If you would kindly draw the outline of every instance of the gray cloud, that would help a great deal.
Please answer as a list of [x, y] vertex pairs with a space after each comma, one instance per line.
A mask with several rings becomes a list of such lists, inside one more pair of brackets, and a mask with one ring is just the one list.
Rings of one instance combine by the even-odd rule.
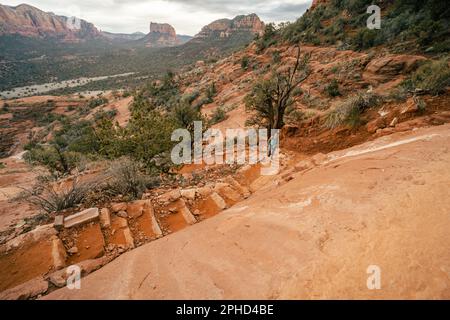
[[15, 5], [25, 2], [45, 11], [49, 11], [66, 16], [73, 13], [81, 18], [93, 23], [99, 28], [106, 31], [131, 33], [137, 31], [148, 32], [150, 21], [170, 23], [175, 27], [178, 33], [194, 35], [205, 25], [220, 18], [232, 18], [237, 15], [243, 14], [256, 13], [266, 22], [273, 22], [292, 21], [301, 16], [310, 5], [313, 0], [176, 0], [75, 0], [2, 0], [2, 4]]

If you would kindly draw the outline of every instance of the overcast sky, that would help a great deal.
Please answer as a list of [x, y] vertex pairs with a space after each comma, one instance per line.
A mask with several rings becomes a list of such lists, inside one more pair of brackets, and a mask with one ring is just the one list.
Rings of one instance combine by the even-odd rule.
[[215, 20], [222, 18], [232, 18], [236, 15], [254, 13], [258, 14], [264, 22], [272, 22], [293, 21], [300, 17], [310, 5], [313, 0], [75, 0], [0, 0], [1, 4], [14, 6], [25, 2], [45, 11], [68, 16], [76, 16], [93, 23], [100, 29], [104, 31], [130, 33], [138, 31], [149, 33], [149, 21], [164, 23], [169, 23], [174, 26], [178, 34], [195, 35], [204, 26]]

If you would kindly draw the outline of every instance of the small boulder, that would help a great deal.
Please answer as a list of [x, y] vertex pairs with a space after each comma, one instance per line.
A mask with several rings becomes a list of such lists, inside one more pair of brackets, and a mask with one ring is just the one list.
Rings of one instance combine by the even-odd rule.
[[185, 190], [181, 190], [181, 196], [186, 199], [191, 200], [195, 200], [196, 194], [196, 189], [187, 189]]
[[159, 201], [160, 201], [167, 204], [171, 203], [181, 198], [181, 194], [180, 190], [173, 190], [158, 197]]
[[125, 219], [128, 218], [128, 215], [126, 211], [119, 211], [117, 214], [118, 217], [125, 218]]
[[127, 209], [127, 204], [125, 203], [118, 203], [111, 205], [111, 211], [114, 213], [116, 213], [120, 211], [126, 211]]
[[209, 196], [212, 192], [212, 189], [209, 187], [203, 187], [195, 189], [197, 195], [198, 195], [203, 198], [205, 198]]
[[128, 204], [127, 209], [127, 213], [130, 218], [135, 219], [136, 219], [142, 216], [144, 212], [144, 208], [146, 205], [148, 201], [149, 200], [140, 200]]
[[71, 255], [73, 255], [77, 254], [79, 250], [78, 249], [75, 245], [74, 247], [70, 248], [67, 252]]
[[415, 99], [410, 98], [406, 103], [406, 104], [402, 109], [400, 113], [403, 114], [414, 113], [420, 110], [417, 104], [414, 100]]

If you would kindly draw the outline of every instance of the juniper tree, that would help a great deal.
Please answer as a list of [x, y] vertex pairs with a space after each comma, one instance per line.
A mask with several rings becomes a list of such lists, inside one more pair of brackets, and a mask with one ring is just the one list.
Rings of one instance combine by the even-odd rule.
[[281, 69], [275, 69], [268, 79], [261, 78], [256, 84], [249, 95], [245, 97], [246, 110], [252, 114], [252, 117], [247, 121], [247, 125], [254, 126], [263, 127], [267, 129], [269, 134], [268, 138], [271, 139], [271, 129], [281, 129], [284, 125], [284, 118], [287, 108], [293, 103], [292, 98], [294, 90], [309, 77], [309, 70], [308, 66], [309, 56], [305, 55], [301, 56], [301, 51], [299, 46], [296, 61], [294, 65]]

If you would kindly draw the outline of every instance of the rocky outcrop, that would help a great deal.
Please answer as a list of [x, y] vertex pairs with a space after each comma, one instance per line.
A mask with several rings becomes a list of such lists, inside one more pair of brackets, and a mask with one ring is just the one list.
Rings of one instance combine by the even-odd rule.
[[229, 19], [223, 19], [215, 21], [208, 25], [202, 28], [202, 30], [194, 37], [198, 39], [207, 38], [227, 38], [236, 33], [242, 32], [247, 33], [253, 34], [253, 35], [257, 34], [261, 35], [264, 31], [264, 24], [255, 13], [248, 15], [244, 15], [238, 16], [231, 20]]
[[391, 54], [382, 57], [373, 59], [367, 66], [363, 74], [363, 79], [371, 83], [382, 82], [386, 82], [392, 80], [399, 75], [408, 73], [412, 71], [417, 68], [420, 62], [427, 59], [423, 56], [409, 55], [395, 55]]
[[150, 27], [150, 32], [144, 39], [146, 47], [168, 47], [175, 46], [181, 44], [178, 38], [175, 30], [170, 24], [164, 23], [163, 24], [151, 22]]
[[53, 37], [66, 42], [76, 42], [101, 37], [100, 33], [94, 25], [83, 20], [74, 19], [45, 12], [28, 5], [23, 4], [15, 7], [0, 5], [0, 35], [9, 35], [13, 34], [31, 37]]

